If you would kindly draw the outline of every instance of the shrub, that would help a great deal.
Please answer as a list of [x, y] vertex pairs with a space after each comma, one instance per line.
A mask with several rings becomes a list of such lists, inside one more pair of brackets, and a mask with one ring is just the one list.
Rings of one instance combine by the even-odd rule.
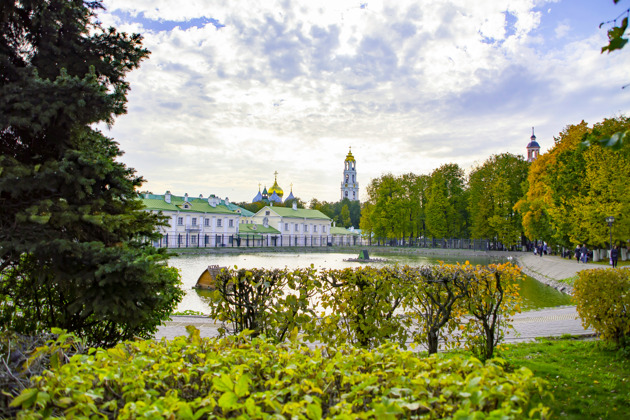
[[427, 346], [429, 354], [437, 353], [439, 340], [442, 339], [443, 343], [448, 346], [459, 341], [457, 336], [453, 334], [462, 320], [463, 314], [461, 300], [466, 286], [471, 280], [472, 273], [459, 265], [441, 265], [414, 268], [406, 267], [402, 269], [405, 285], [405, 311], [417, 324], [418, 329], [414, 333], [414, 342], [420, 343]]
[[405, 294], [403, 286], [401, 269], [397, 266], [391, 267], [378, 268], [368, 267], [351, 268], [340, 270], [323, 270], [320, 275], [322, 288], [319, 298], [321, 306], [325, 311], [317, 328], [321, 342], [332, 344], [350, 343], [366, 348], [375, 347], [387, 341], [395, 341], [404, 347], [408, 334], [409, 320], [401, 317], [397, 312], [401, 305]]
[[486, 266], [473, 266], [466, 264], [462, 268], [470, 273], [463, 292], [465, 309], [470, 316], [462, 331], [465, 344], [474, 354], [482, 360], [487, 360], [493, 357], [496, 346], [503, 340], [506, 330], [512, 327], [511, 322], [511, 316], [520, 311], [520, 296], [518, 292], [518, 287], [514, 282], [521, 274], [520, 267], [508, 263], [503, 264], [493, 264]]
[[444, 357], [436, 355], [426, 358], [388, 344], [370, 351], [349, 346], [328, 347], [312, 350], [295, 341], [279, 345], [272, 341], [242, 335], [220, 339], [201, 339], [197, 330], [189, 326], [190, 337], [179, 337], [173, 340], [124, 342], [111, 349], [96, 349], [89, 355], [76, 355], [66, 364], [47, 372], [35, 382], [35, 387], [25, 390], [13, 403], [23, 409], [18, 418], [39, 418], [49, 416], [71, 417], [208, 419], [219, 418], [299, 418], [310, 419], [333, 418], [511, 418], [544, 417], [549, 409], [536, 402], [545, 392], [545, 382], [537, 378], [526, 367], [507, 373], [498, 359], [483, 364], [476, 359], [459, 356]]
[[31, 379], [40, 375], [52, 366], [57, 367], [68, 361], [73, 354], [83, 353], [86, 349], [84, 341], [69, 333], [55, 329], [50, 333], [44, 333], [36, 335], [23, 335], [7, 332], [0, 334], [0, 354], [3, 358], [0, 364], [0, 412], [0, 418], [13, 418], [17, 413], [17, 408], [9, 406], [10, 401], [26, 388], [31, 386]]
[[579, 272], [578, 277], [574, 284], [574, 297], [577, 303], [577, 310], [585, 328], [592, 327], [603, 339], [612, 341], [619, 347], [630, 347], [630, 269], [592, 269]]
[[220, 328], [222, 336], [228, 333], [237, 334], [250, 329], [254, 337], [263, 334], [279, 342], [284, 340], [288, 333], [292, 333], [311, 321], [314, 314], [310, 302], [316, 291], [315, 269], [310, 268], [293, 270], [239, 269], [241, 270], [224, 269], [216, 276], [215, 289], [211, 295], [210, 306], [210, 317], [230, 324], [231, 330]]

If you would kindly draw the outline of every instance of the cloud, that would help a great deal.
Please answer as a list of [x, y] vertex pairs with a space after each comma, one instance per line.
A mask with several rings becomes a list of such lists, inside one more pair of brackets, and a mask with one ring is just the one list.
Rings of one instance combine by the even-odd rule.
[[381, 2], [337, 1], [333, 3], [298, 1], [249, 2], [234, 0], [227, 2], [196, 0], [182, 3], [163, 0], [105, 0], [107, 11], [98, 15], [105, 25], [113, 24], [126, 31], [142, 33], [152, 56], [130, 75], [129, 114], [118, 119], [111, 134], [126, 152], [123, 160], [148, 179], [148, 190], [228, 195], [233, 201], [252, 200], [260, 183], [270, 185], [276, 170], [280, 173], [278, 181], [286, 191], [293, 182], [295, 196], [333, 201], [338, 199], [344, 159], [350, 145], [357, 160], [362, 193], [371, 179], [385, 173], [429, 173], [443, 163], [458, 163], [464, 168], [502, 151], [523, 154], [534, 124], [543, 150], [551, 145], [552, 139], [564, 126], [585, 118], [591, 122], [629, 109], [619, 86], [627, 83], [628, 53], [605, 56], [598, 54], [606, 35], [594, 27], [579, 32], [572, 20], [553, 13], [556, 7], [565, 4], [540, 0], [444, 0]]

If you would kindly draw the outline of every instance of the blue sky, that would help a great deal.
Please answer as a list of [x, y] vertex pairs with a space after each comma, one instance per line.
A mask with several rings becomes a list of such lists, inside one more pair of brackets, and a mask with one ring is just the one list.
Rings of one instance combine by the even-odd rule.
[[158, 193], [218, 195], [234, 201], [251, 201], [260, 184], [270, 187], [276, 170], [280, 186], [302, 199], [339, 200], [344, 158], [350, 146], [356, 159], [362, 200], [370, 180], [385, 173], [427, 174], [444, 163], [457, 163], [467, 171], [497, 152], [524, 154], [533, 126], [544, 153], [564, 126], [584, 120], [591, 123], [630, 111], [630, 90], [620, 88], [630, 82], [630, 50], [600, 55], [609, 24], [600, 29], [598, 24], [615, 18], [630, 6], [630, 0], [615, 6], [612, 0], [529, 0], [315, 1], [231, 1], [104, 0], [107, 9], [98, 15], [104, 25], [142, 34], [152, 56], [127, 77], [131, 84], [127, 116], [120, 117], [106, 134], [118, 141], [125, 152], [122, 160], [147, 179], [145, 189]]

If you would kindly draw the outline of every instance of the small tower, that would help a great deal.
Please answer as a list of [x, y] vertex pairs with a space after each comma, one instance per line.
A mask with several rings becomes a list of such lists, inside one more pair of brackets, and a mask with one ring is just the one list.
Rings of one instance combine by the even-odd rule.
[[352, 201], [359, 201], [359, 185], [357, 180], [356, 167], [356, 161], [351, 152], [351, 147], [346, 157], [344, 164], [344, 168], [343, 179], [341, 183], [341, 200], [346, 198]]
[[537, 142], [536, 140], [536, 136], [534, 134], [534, 127], [532, 127], [532, 135], [530, 139], [531, 141], [528, 143], [527, 148], [527, 161], [531, 163], [532, 162], [537, 159], [540, 150], [540, 146]]

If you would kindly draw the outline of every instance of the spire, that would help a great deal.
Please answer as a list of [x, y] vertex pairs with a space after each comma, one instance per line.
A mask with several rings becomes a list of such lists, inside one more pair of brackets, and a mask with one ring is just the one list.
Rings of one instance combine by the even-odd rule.
[[536, 140], [536, 137], [534, 133], [534, 127], [532, 127], [532, 133], [531, 140], [534, 141]]

